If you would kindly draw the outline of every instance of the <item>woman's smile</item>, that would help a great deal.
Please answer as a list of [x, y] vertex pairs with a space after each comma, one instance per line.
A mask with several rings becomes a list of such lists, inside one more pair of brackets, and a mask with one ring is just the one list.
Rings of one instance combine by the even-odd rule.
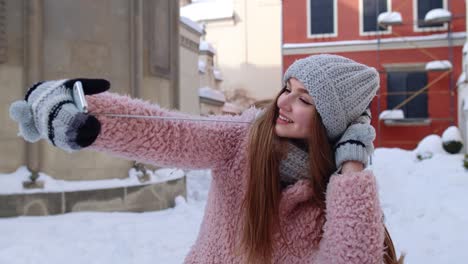
[[276, 123], [280, 125], [286, 125], [292, 123], [293, 123], [293, 121], [286, 117], [280, 114], [277, 119]]

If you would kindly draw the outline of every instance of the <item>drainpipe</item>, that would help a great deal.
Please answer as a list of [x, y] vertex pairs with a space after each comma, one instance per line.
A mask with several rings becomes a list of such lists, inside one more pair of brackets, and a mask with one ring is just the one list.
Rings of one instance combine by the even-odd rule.
[[133, 0], [129, 2], [130, 4], [130, 38], [130, 92], [132, 97], [139, 98], [141, 95], [140, 91], [141, 91], [143, 75], [143, 64], [142, 60], [143, 54], [143, 15], [142, 0]]
[[[26, 87], [25, 93], [29, 86], [41, 80], [43, 76], [42, 68], [43, 60], [43, 0], [23, 0], [24, 20], [24, 44], [23, 42], [24, 55], [23, 59], [24, 67], [23, 87]], [[41, 143], [26, 143], [25, 148], [25, 154], [26, 164], [29, 170], [33, 172], [39, 172], [42, 168], [41, 156], [42, 150]]]

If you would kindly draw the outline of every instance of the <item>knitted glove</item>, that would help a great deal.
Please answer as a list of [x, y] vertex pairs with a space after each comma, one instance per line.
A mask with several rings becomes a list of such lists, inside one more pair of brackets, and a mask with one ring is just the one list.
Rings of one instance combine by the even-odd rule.
[[68, 151], [78, 150], [92, 144], [100, 133], [100, 123], [94, 116], [83, 113], [77, 108], [74, 100], [72, 88], [76, 81], [81, 81], [84, 93], [87, 95], [103, 92], [109, 89], [110, 84], [107, 80], [99, 79], [71, 79], [69, 80], [62, 80], [46, 81], [37, 83], [30, 88], [26, 94], [25, 100], [16, 101], [10, 105], [10, 117], [19, 124], [19, 135], [29, 142], [35, 142], [41, 139], [45, 139], [55, 146]]
[[335, 145], [335, 160], [337, 168], [339, 168], [347, 161], [358, 161], [364, 164], [365, 168], [368, 164], [368, 159], [374, 150], [373, 142], [376, 136], [375, 129], [370, 125], [371, 117], [370, 109], [368, 108], [362, 115], [352, 122], [339, 140]]

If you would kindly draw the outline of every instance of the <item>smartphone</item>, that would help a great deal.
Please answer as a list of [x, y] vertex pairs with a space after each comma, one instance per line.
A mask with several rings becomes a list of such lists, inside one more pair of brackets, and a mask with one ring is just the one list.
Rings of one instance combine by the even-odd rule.
[[88, 106], [85, 97], [83, 89], [82, 84], [80, 81], [76, 81], [74, 84], [73, 89], [73, 97], [75, 104], [79, 110], [80, 111], [84, 113], [87, 113], [88, 111]]

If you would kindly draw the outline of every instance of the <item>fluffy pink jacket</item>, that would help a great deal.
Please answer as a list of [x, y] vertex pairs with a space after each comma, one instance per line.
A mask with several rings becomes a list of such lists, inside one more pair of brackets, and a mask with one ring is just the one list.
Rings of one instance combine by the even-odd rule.
[[[184, 263], [242, 263], [242, 257], [235, 251], [239, 238], [241, 203], [246, 187], [247, 162], [246, 155], [248, 123], [175, 121], [175, 120], [118, 118], [96, 115], [102, 125], [101, 134], [90, 148], [134, 160], [165, 166], [196, 169], [207, 168], [212, 169], [213, 178], [202, 224], [196, 241], [186, 258]], [[281, 233], [278, 229], [274, 235], [274, 246], [273, 263], [310, 263], [351, 264], [382, 263], [384, 233], [381, 210], [378, 199], [375, 178], [370, 170], [364, 172], [332, 176], [328, 185], [326, 196], [326, 211], [319, 210], [308, 203], [312, 191], [309, 181], [301, 180], [281, 192], [280, 213]], [[144, 101], [106, 92], [106, 93], [87, 97], [91, 113], [115, 113], [177, 117], [188, 117], [187, 115], [162, 109]], [[259, 110], [249, 109], [240, 116], [227, 116], [209, 117], [213, 119], [227, 121], [253, 121]]]

